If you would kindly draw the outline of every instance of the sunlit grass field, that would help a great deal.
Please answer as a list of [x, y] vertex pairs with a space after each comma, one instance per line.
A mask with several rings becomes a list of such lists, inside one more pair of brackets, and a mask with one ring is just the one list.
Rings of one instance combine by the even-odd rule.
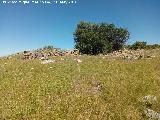
[[82, 60], [80, 64], [71, 57], [62, 57], [65, 59], [61, 61], [61, 57], [52, 57], [56, 62], [48, 64], [41, 64], [39, 60], [22, 60], [13, 58], [8, 60], [1, 58], [0, 61], [0, 120], [147, 120], [144, 114], [145, 106], [142, 101], [143, 97], [147, 95], [153, 95], [157, 97], [157, 102], [151, 106], [154, 111], [160, 112], [160, 57], [158, 54], [155, 58], [139, 60], [114, 60], [105, 58], [105, 59], [100, 56], [79, 56], [78, 58]]

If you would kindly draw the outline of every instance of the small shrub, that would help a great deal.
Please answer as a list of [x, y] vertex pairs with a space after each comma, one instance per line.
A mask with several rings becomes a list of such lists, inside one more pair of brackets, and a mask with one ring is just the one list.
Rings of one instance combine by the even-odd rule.
[[131, 44], [130, 49], [136, 50], [139, 49], [145, 49], [147, 44], [147, 42], [141, 41], [143, 42], [139, 41], [137, 41], [132, 45]]

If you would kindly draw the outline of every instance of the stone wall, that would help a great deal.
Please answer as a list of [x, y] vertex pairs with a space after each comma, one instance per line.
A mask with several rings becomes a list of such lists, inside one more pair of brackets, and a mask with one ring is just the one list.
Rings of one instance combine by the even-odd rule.
[[143, 50], [138, 49], [140, 50], [129, 50], [125, 49], [123, 50], [115, 51], [112, 53], [107, 54], [106, 56], [110, 58], [125, 59], [140, 59], [149, 58], [154, 57], [148, 54], [147, 53], [146, 51], [142, 49]]
[[20, 58], [25, 60], [38, 59], [48, 59], [48, 57], [53, 56], [72, 56], [79, 55], [79, 51], [77, 49], [65, 51], [59, 50], [57, 50], [53, 49], [55, 50], [45, 51], [32, 51], [34, 52], [28, 51], [24, 51], [20, 56]]

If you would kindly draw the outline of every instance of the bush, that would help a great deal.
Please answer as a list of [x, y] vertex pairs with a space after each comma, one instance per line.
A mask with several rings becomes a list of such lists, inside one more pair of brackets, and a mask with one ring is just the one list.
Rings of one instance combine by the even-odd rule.
[[48, 46], [43, 47], [43, 50], [52, 50], [54, 47], [52, 45], [48, 45]]
[[154, 44], [152, 45], [148, 45], [147, 44], [146, 49], [153, 49], [160, 48], [160, 45], [158, 44]]
[[113, 24], [109, 24], [103, 23], [97, 24], [86, 22], [80, 22], [77, 26], [77, 27], [74, 34], [75, 48], [79, 50], [81, 53], [86, 54], [91, 54], [93, 55], [101, 53], [106, 53], [121, 49], [125, 43], [129, 38], [129, 33], [127, 29], [119, 28], [118, 28]]
[[147, 44], [147, 42], [141, 41], [143, 42], [139, 41], [137, 41], [132, 45], [131, 44], [130, 49], [136, 50], [139, 49], [145, 49]]
[[136, 50], [139, 49], [153, 49], [160, 48], [160, 45], [158, 44], [147, 44], [147, 42], [141, 41], [143, 42], [139, 41], [136, 41], [134, 44], [130, 45], [126, 45], [125, 48], [130, 49]]

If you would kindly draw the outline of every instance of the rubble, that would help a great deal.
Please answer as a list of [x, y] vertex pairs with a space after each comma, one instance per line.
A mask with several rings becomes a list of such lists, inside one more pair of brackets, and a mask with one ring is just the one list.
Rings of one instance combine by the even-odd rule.
[[[57, 48], [50, 50], [45, 50], [29, 51], [25, 51], [22, 53], [20, 53], [18, 54], [19, 58], [23, 59], [24, 60], [30, 60], [34, 59], [47, 60], [49, 59], [49, 57], [59, 56], [63, 57], [64, 56], [68, 57], [69, 56], [81, 56], [78, 50], [77, 49], [71, 50], [66, 50], [56, 49]], [[155, 57], [156, 56], [151, 53], [146, 51], [147, 50], [140, 49], [136, 50], [124, 49], [125, 50], [121, 50], [115, 51], [111, 53], [105, 54], [106, 55], [102, 54], [99, 54], [100, 57], [102, 57], [102, 59], [108, 58], [112, 58], [113, 60], [120, 59], [139, 60], [137, 59], [151, 59]], [[61, 58], [61, 61], [66, 60], [63, 58]], [[77, 60], [75, 61], [80, 62], [81, 62], [83, 61]], [[85, 54], [82, 55], [85, 56]]]
[[150, 120], [154, 120], [152, 119], [156, 120], [154, 119], [159, 120], [160, 120], [160, 113], [159, 113], [147, 108], [148, 109], [144, 110], [144, 112], [149, 119]]
[[144, 111], [144, 115], [150, 120], [156, 120], [154, 119], [159, 120], [160, 120], [160, 113], [153, 110], [152, 109], [153, 104], [159, 103], [158, 102], [157, 97], [153, 95], [146, 95], [148, 96], [144, 96], [142, 99], [142, 103], [144, 103], [144, 107], [145, 107]]
[[115, 51], [112, 53], [110, 53], [106, 55], [105, 56], [109, 58], [120, 59], [131, 59], [129, 60], [133, 59], [136, 60], [139, 59], [150, 58], [153, 56], [147, 55], [146, 56], [145, 50], [141, 49], [140, 51], [140, 49], [136, 50], [129, 50], [125, 49], [123, 50]]
[[21, 59], [26, 60], [37, 59], [44, 60], [48, 60], [50, 56], [74, 56], [79, 55], [79, 51], [77, 49], [71, 50], [66, 50], [56, 49], [52, 49], [54, 50], [46, 51], [24, 51], [23, 53], [19, 54]]

